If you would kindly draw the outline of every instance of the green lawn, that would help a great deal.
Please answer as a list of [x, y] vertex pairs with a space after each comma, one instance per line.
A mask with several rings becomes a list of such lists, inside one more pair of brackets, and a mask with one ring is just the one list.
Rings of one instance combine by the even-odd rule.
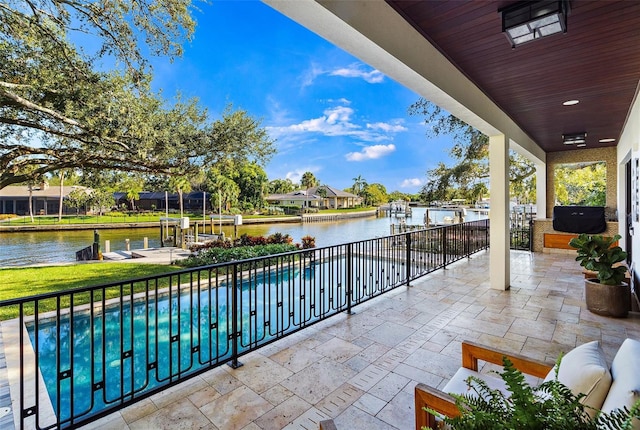
[[[66, 266], [54, 266], [0, 269], [0, 301], [9, 299], [67, 290], [96, 285], [161, 274], [175, 271], [182, 268], [164, 265], [125, 263], [98, 263], [94, 264], [78, 264]], [[18, 313], [18, 307], [2, 307], [0, 311], [0, 320], [17, 317]], [[54, 310], [57, 306], [54, 300], [41, 302], [40, 312]], [[89, 294], [74, 296], [75, 304], [88, 303]], [[107, 298], [119, 296], [119, 289], [107, 290]], [[134, 285], [134, 291], [144, 291], [146, 285]], [[61, 307], [66, 307], [69, 303], [67, 298], [61, 302]], [[32, 313], [32, 307], [26, 309], [27, 314]], [[126, 294], [129, 289], [124, 289]], [[167, 285], [158, 285], [162, 287]]]
[[[155, 213], [145, 213], [128, 215], [121, 213], [117, 215], [111, 215], [107, 214], [102, 216], [92, 215], [64, 216], [60, 222], [57, 216], [35, 216], [33, 224], [29, 216], [24, 216], [0, 220], [0, 225], [11, 226], [22, 225], [57, 225], [80, 224], [114, 224], [133, 223], [152, 222], [157, 223], [161, 217], [165, 217], [164, 213], [157, 212]], [[285, 218], [292, 217], [289, 215], [242, 215], [245, 219], [256, 218], [275, 218], [280, 217]], [[185, 213], [185, 215], [194, 221], [200, 221], [203, 219], [202, 214]], [[179, 214], [169, 214], [170, 217], [179, 218]]]
[[[155, 213], [145, 213], [128, 215], [121, 213], [114, 215], [107, 214], [102, 216], [92, 215], [64, 216], [60, 222], [57, 216], [35, 216], [33, 224], [38, 225], [97, 224], [126, 223], [149, 222], [159, 222], [160, 217], [165, 217], [164, 213], [157, 212]], [[15, 218], [0, 221], [0, 225], [32, 225], [31, 220], [29, 216], [23, 216]], [[184, 215], [196, 219], [201, 218], [203, 215], [188, 214]], [[170, 214], [170, 217], [180, 217], [176, 214]]]
[[[29, 216], [23, 216], [5, 219], [0, 219], [0, 225], [5, 226], [36, 225], [104, 224], [142, 223], [143, 222], [158, 223], [160, 218], [166, 215], [161, 212], [154, 213], [145, 213], [128, 215], [123, 213], [112, 215], [107, 214], [102, 216], [92, 215], [64, 216], [60, 222], [57, 216], [34, 216], [34, 221], [32, 224]], [[360, 212], [374, 210], [374, 207], [360, 207], [362, 208], [336, 209], [321, 210], [319, 214], [326, 214], [352, 212]], [[278, 218], [289, 218], [295, 215], [243, 215], [243, 219]], [[194, 221], [202, 221], [202, 214], [184, 213]], [[177, 218], [179, 214], [168, 214], [172, 217]]]

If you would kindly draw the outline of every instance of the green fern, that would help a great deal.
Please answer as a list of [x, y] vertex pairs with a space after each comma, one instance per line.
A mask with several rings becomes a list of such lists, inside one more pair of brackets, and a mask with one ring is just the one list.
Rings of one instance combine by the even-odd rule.
[[504, 370], [498, 373], [509, 390], [507, 394], [491, 389], [483, 379], [472, 376], [466, 380], [470, 391], [464, 395], [451, 394], [461, 415], [451, 418], [425, 407], [426, 411], [440, 418], [454, 430], [483, 430], [487, 429], [504, 430], [602, 430], [607, 429], [616, 430], [631, 429], [633, 417], [640, 418], [640, 401], [629, 411], [626, 407], [607, 414], [597, 411], [594, 419], [590, 417], [581, 401], [585, 394], [574, 395], [571, 390], [556, 379], [561, 357], [556, 362], [556, 377], [535, 387], [527, 383], [523, 374], [515, 368], [511, 361], [503, 357]]

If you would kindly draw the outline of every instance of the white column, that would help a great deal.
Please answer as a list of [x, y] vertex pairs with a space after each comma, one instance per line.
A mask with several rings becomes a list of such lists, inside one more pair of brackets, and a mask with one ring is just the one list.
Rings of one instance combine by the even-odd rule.
[[536, 162], [536, 204], [537, 208], [536, 219], [543, 219], [547, 217], [546, 210], [546, 185], [547, 187], [546, 178], [547, 180], [546, 171], [546, 164]]
[[509, 141], [505, 135], [489, 136], [490, 187], [490, 285], [492, 289], [507, 290], [510, 286], [510, 258], [509, 235]]

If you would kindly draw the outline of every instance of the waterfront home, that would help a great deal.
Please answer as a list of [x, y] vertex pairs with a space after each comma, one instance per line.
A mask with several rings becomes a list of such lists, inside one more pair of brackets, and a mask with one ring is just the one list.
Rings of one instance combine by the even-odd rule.
[[306, 190], [298, 190], [285, 194], [271, 194], [264, 199], [271, 205], [276, 206], [292, 206], [323, 209], [340, 209], [353, 208], [362, 204], [362, 198], [354, 194], [326, 185], [322, 185], [317, 187], [312, 187]]
[[[0, 214], [4, 214], [29, 215], [29, 197], [30, 191], [28, 185], [13, 185], [0, 189]], [[33, 215], [45, 215], [58, 214], [60, 202], [60, 190], [58, 186], [50, 187], [46, 181], [31, 187]], [[89, 193], [90, 189], [80, 186], [65, 186], [63, 189], [63, 213], [75, 213], [76, 209], [70, 207], [64, 203], [64, 199], [75, 189], [84, 189]]]

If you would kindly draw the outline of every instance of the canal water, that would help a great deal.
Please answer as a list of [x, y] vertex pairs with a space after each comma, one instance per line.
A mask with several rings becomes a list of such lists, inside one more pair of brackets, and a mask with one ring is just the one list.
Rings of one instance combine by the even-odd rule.
[[[52, 231], [40, 232], [0, 233], [0, 268], [4, 267], [71, 262], [75, 261], [75, 252], [93, 244], [93, 230], [83, 230], [81, 231]], [[373, 216], [330, 222], [265, 224], [246, 224], [238, 227], [238, 235], [247, 234], [252, 236], [267, 235], [275, 233], [289, 234], [296, 243], [300, 243], [302, 237], [309, 235], [316, 238], [316, 247], [328, 246], [390, 235], [391, 224], [397, 224], [401, 221], [394, 217], [377, 218]], [[101, 247], [104, 251], [104, 241], [109, 239], [111, 251], [126, 250], [126, 240], [129, 239], [131, 249], [142, 249], [145, 236], [151, 248], [160, 247], [160, 226], [156, 228], [130, 229], [105, 229], [99, 231]], [[407, 224], [422, 224], [426, 208], [413, 208], [412, 217], [406, 219]], [[222, 225], [222, 231], [229, 237], [234, 235], [233, 226]], [[485, 217], [472, 211], [468, 211], [467, 221]], [[453, 212], [441, 211], [438, 215], [436, 221], [445, 216], [452, 216]], [[214, 232], [219, 233], [220, 227], [215, 225]], [[433, 221], [434, 216], [431, 208], [430, 215]]]

